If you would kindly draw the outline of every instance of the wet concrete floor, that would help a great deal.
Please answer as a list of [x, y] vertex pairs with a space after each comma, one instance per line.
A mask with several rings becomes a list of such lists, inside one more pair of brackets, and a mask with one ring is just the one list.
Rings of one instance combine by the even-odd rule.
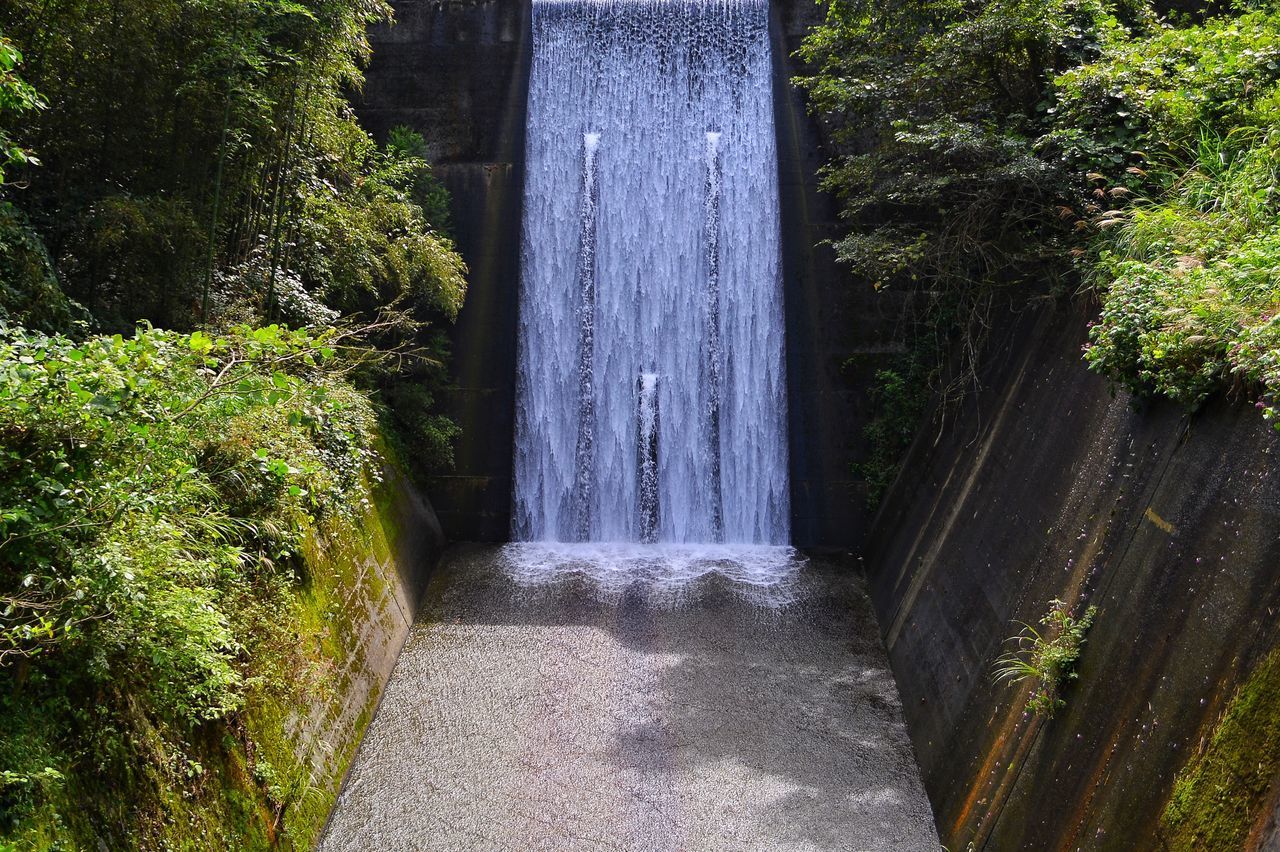
[[535, 587], [508, 577], [498, 548], [463, 545], [447, 553], [341, 794], [320, 849], [351, 850], [898, 850], [934, 852], [939, 846], [870, 604], [856, 575], [827, 564], [811, 561], [779, 588], [755, 589], [712, 576], [671, 592], [642, 581], [603, 590], [596, 581], [569, 577]]

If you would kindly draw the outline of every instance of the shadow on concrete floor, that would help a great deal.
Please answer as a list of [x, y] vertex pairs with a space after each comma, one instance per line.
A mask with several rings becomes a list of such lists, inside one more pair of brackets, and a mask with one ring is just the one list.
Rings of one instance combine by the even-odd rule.
[[939, 846], [874, 618], [859, 578], [828, 563], [810, 562], [797, 575], [792, 603], [774, 609], [754, 602], [723, 579], [704, 579], [676, 597], [636, 584], [617, 594], [602, 594], [588, 582], [572, 579], [537, 588], [520, 587], [504, 574], [499, 549], [463, 546], [447, 554], [341, 795], [321, 849], [444, 849], [935, 850]]

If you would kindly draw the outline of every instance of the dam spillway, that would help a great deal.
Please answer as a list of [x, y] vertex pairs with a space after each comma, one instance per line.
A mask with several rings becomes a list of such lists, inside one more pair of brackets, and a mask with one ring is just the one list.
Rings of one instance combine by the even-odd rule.
[[321, 849], [775, 850], [852, 848], [891, 852], [938, 847], [865, 588], [847, 565], [801, 560], [790, 546], [791, 522], [778, 186], [768, 5], [758, 0], [686, 2], [533, 0], [523, 213], [511, 544], [499, 548], [460, 544], [444, 556], [336, 807]]
[[777, 155], [774, 129], [768, 7], [762, 0], [534, 0], [522, 240], [512, 538], [524, 542], [633, 542], [781, 546], [790, 544], [790, 520]]

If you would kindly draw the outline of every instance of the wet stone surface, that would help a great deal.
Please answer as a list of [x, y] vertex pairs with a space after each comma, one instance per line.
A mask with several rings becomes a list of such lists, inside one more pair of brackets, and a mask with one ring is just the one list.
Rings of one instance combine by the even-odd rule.
[[937, 850], [938, 842], [870, 605], [856, 576], [816, 561], [772, 577], [767, 587], [707, 574], [675, 587], [560, 574], [541, 584], [514, 570], [500, 548], [465, 546], [447, 553], [338, 801], [322, 850], [444, 850]]

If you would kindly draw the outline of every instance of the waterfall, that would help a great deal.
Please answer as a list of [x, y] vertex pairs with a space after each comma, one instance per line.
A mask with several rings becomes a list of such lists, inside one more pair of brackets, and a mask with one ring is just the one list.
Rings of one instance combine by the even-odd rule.
[[721, 376], [722, 349], [720, 335], [720, 205], [721, 183], [719, 148], [720, 132], [710, 131], [706, 133], [706, 179], [704, 231], [704, 242], [706, 250], [706, 339], [702, 388], [707, 400], [707, 414], [704, 432], [711, 469], [709, 483], [711, 506], [712, 536], [714, 541], [722, 541], [724, 536], [720, 422]]
[[524, 542], [655, 542], [661, 544], [787, 545], [790, 533], [779, 206], [767, 1], [753, 0], [533, 0], [533, 53], [529, 96], [521, 270], [512, 538]]

